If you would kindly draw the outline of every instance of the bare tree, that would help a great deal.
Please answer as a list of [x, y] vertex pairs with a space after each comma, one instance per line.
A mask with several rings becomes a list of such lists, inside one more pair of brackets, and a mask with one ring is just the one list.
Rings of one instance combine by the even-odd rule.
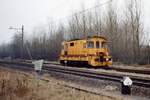
[[111, 42], [110, 48], [111, 46], [111, 51], [112, 53], [111, 54], [113, 55], [114, 59], [118, 59], [117, 56], [117, 52], [118, 48], [116, 47], [117, 45], [115, 44], [119, 42], [116, 42], [119, 37], [118, 34], [117, 30], [118, 30], [117, 15], [113, 6], [112, 4], [113, 3], [109, 4], [108, 9], [108, 15], [107, 16], [105, 29], [107, 29], [105, 31], [106, 35]]
[[142, 30], [141, 21], [141, 13], [140, 4], [140, 0], [136, 1], [138, 0], [130, 0], [130, 3], [129, 1], [127, 7], [129, 14], [129, 16], [128, 14], [130, 20], [129, 20], [131, 27], [130, 31], [132, 35], [132, 39], [133, 49], [132, 47], [133, 51], [133, 62], [135, 62], [139, 61], [140, 55], [140, 42], [139, 37]]

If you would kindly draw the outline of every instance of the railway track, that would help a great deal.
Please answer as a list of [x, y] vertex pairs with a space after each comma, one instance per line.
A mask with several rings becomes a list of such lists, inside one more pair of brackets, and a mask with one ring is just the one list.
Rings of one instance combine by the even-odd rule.
[[[111, 67], [107, 70], [112, 70], [122, 72], [134, 73], [141, 74], [145, 74], [150, 75], [150, 68], [145, 68], [141, 67], [143, 68], [138, 68], [130, 66], [118, 67], [120, 65], [114, 65], [110, 66]], [[53, 62], [47, 62], [44, 64], [48, 64], [61, 65], [59, 63]], [[98, 69], [97, 67], [97, 70], [102, 69], [106, 69], [104, 68], [100, 68]]]
[[[61, 73], [65, 74], [69, 74], [77, 76], [85, 77], [90, 78], [101, 80], [105, 80], [110, 81], [117, 82], [121, 83], [124, 76], [128, 76], [132, 79], [133, 83], [133, 85], [143, 87], [150, 88], [150, 78], [144, 77], [143, 76], [139, 77], [131, 75], [127, 75], [112, 73], [107, 73], [101, 72], [103, 73], [88, 70], [84, 69], [73, 68], [69, 67], [63, 67], [59, 65], [48, 64], [44, 64], [43, 69], [43, 71], [48, 73], [53, 72]], [[7, 66], [9, 65], [13, 66], [13, 68], [21, 69], [26, 70], [34, 70], [33, 65], [34, 64], [24, 62], [8, 61], [0, 61], [0, 64]]]
[[[109, 70], [113, 70], [121, 72], [135, 73], [140, 74], [146, 74], [150, 75], [150, 68], [141, 67], [137, 67], [122, 65], [113, 65], [111, 66], [110, 66]], [[58, 62], [45, 61], [44, 64], [49, 64], [60, 65], [60, 63]], [[28, 61], [24, 61], [30, 63], [31, 63], [31, 60], [26, 60]], [[121, 66], [123, 67], [118, 67]], [[102, 69], [104, 68], [99, 68]], [[81, 65], [81, 67], [82, 67], [82, 66]], [[97, 70], [98, 70], [98, 69], [97, 68]]]
[[[113, 65], [111, 66], [110, 66], [109, 70], [112, 70], [122, 72], [134, 73], [141, 74], [145, 74], [150, 75], [150, 68], [141, 67], [137, 67], [122, 65]], [[44, 64], [51, 64], [56, 65], [60, 65], [60, 63], [58, 62], [48, 61], [44, 61]], [[29, 60], [26, 60], [24, 61], [23, 62], [31, 63], [33, 61]], [[104, 68], [99, 68], [102, 69], [106, 69]], [[99, 70], [98, 67], [97, 70]], [[120, 67], [121, 66], [123, 67]]]

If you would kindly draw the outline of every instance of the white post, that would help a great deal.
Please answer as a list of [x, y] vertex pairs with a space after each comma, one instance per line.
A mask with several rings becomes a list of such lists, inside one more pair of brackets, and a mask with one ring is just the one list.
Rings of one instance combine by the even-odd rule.
[[39, 79], [39, 76], [38, 76], [41, 72], [44, 60], [36, 60], [38, 61], [33, 61], [32, 64], [34, 64], [34, 68], [36, 72], [37, 76], [37, 79]]
[[132, 81], [130, 78], [131, 77], [123, 77], [122, 86], [122, 91], [121, 89], [122, 94], [126, 95], [130, 95], [131, 93], [131, 87], [133, 82]]

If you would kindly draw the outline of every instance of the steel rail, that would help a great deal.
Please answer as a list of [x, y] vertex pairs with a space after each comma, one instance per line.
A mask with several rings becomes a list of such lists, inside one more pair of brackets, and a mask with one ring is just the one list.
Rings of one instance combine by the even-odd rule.
[[[109, 70], [113, 70], [121, 72], [135, 73], [140, 74], [145, 74], [150, 75], [150, 68], [146, 68], [142, 69], [141, 67], [139, 70], [139, 66], [137, 69], [136, 67], [134, 68], [118, 67], [115, 67], [120, 65], [113, 65], [109, 67]], [[49, 64], [60, 65], [60, 63], [56, 62], [45, 61], [44, 64]], [[28, 63], [32, 61], [27, 61]], [[104, 69], [103, 67], [102, 69]], [[126, 66], [126, 65], [125, 64], [125, 66]]]
[[[141, 74], [145, 74], [150, 75], [150, 68], [142, 69], [141, 67], [140, 69], [134, 68], [127, 68], [123, 67], [125, 68], [119, 67], [115, 67], [120, 65], [113, 65], [111, 66], [110, 66], [109, 70], [114, 70], [120, 72], [125, 72], [132, 73]], [[61, 64], [57, 62], [45, 61], [44, 64], [51, 64], [55, 65], [59, 65]], [[31, 63], [31, 60], [24, 60], [26, 61], [22, 61], [24, 62]], [[100, 68], [103, 69], [105, 68]], [[138, 66], [138, 68], [139, 68], [139, 67]]]
[[[67, 68], [60, 67], [56, 67], [56, 64], [55, 66], [51, 65], [50, 66], [46, 65], [44, 65], [43, 68], [44, 71], [50, 72], [54, 71], [52, 72], [57, 72], [65, 74], [69, 74], [79, 76], [90, 78], [102, 80], [106, 80], [118, 82], [122, 82], [122, 80], [123, 76], [117, 75], [113, 75], [101, 73], [93, 72], [85, 70], [73, 69], [67, 67]], [[133, 85], [139, 86], [146, 87], [150, 88], [150, 80], [148, 79], [142, 79], [134, 77], [130, 77], [132, 80], [133, 81]], [[31, 66], [33, 70], [33, 64], [29, 63], [18, 62], [14, 62], [4, 61], [6, 62], [0, 61], [1, 64], [8, 64], [10, 65], [23, 66], [19, 68], [21, 68], [25, 67], [27, 68], [31, 68]], [[16, 67], [18, 68], [20, 67]]]
[[[66, 68], [61, 68], [55, 67], [55, 68], [51, 66], [51, 67], [46, 66], [43, 68], [49, 71], [54, 71], [66, 73], [71, 74], [83, 76], [90, 78], [92, 78], [102, 80], [108, 80], [117, 82], [121, 83], [124, 76], [117, 75], [113, 75], [101, 73], [92, 72], [88, 71], [75, 70]], [[133, 83], [133, 85], [145, 87], [150, 87], [150, 80], [148, 79], [142, 79], [134, 77], [132, 77], [128, 76], [132, 79]]]

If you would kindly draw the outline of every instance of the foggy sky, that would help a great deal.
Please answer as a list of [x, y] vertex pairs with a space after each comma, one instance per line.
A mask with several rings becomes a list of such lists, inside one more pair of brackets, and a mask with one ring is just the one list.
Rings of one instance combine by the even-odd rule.
[[[81, 9], [81, 5], [84, 4], [85, 8], [89, 8], [94, 6], [97, 0], [0, 0], [0, 44], [3, 43], [10, 41], [15, 32], [14, 30], [9, 30], [8, 28], [11, 26], [18, 28], [22, 26], [20, 25], [24, 25], [26, 34], [30, 34], [33, 28], [37, 25], [41, 24], [45, 24], [49, 18], [53, 18], [55, 20], [56, 18], [56, 20], [61, 18], [62, 19], [72, 14], [74, 10], [75, 11], [79, 11]], [[142, 9], [143, 9], [143, 18], [144, 24], [150, 33], [150, 0], [141, 0], [145, 3], [142, 4], [144, 5]], [[98, 1], [103, 2], [107, 1], [109, 0], [100, 0]], [[114, 2], [117, 2], [122, 0], [114, 0]]]

